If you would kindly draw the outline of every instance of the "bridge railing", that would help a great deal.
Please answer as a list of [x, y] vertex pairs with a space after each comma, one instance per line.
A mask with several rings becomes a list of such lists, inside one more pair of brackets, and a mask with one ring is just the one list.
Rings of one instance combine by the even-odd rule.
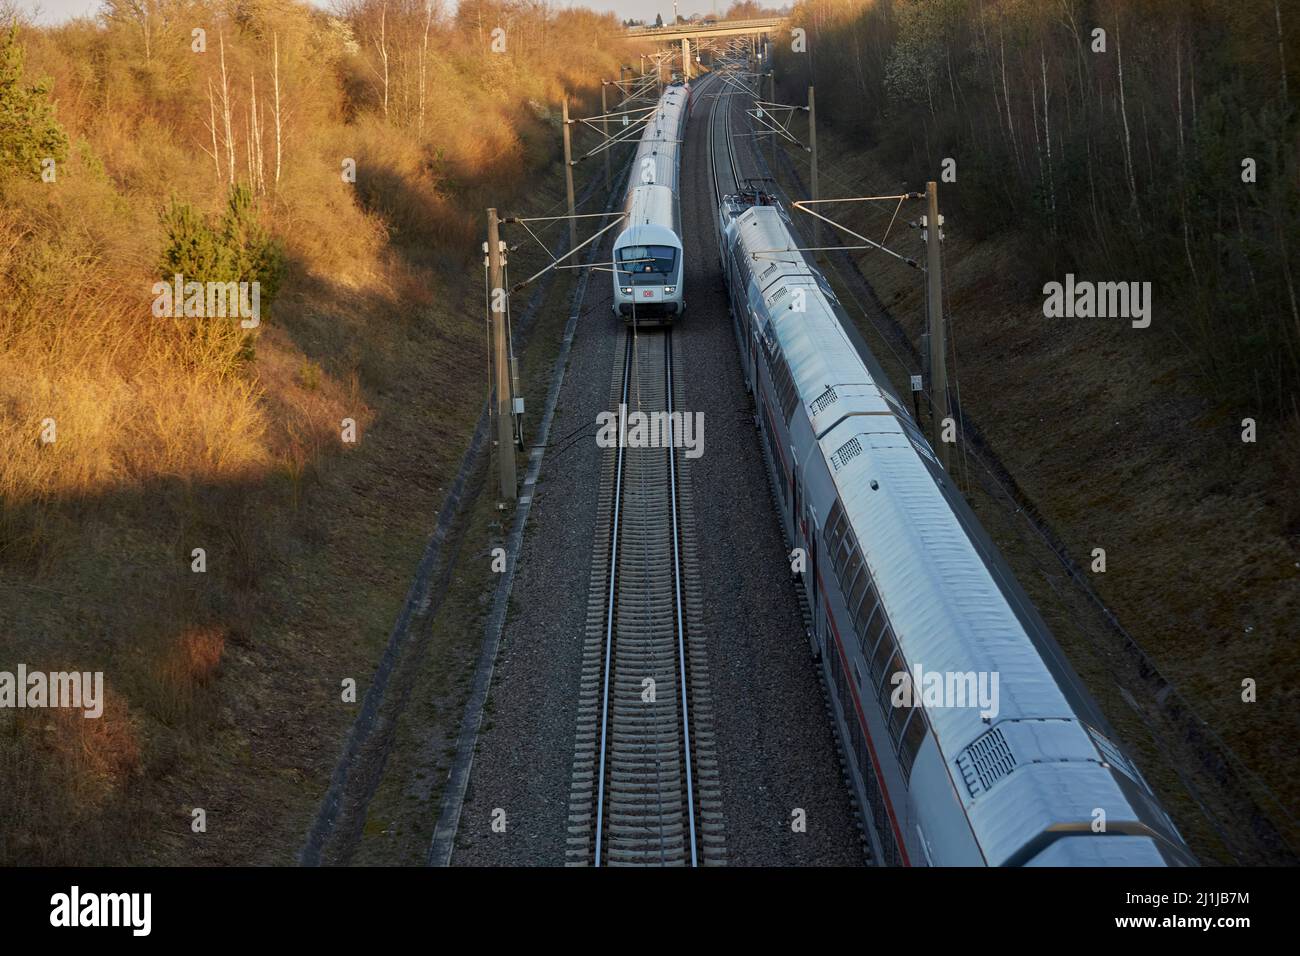
[[741, 30], [748, 28], [763, 29], [774, 27], [782, 23], [783, 17], [743, 20], [718, 20], [710, 24], [694, 23], [666, 24], [660, 27], [648, 26], [640, 26], [628, 28], [623, 32], [627, 35], [645, 36], [664, 33], [705, 32], [718, 29]]

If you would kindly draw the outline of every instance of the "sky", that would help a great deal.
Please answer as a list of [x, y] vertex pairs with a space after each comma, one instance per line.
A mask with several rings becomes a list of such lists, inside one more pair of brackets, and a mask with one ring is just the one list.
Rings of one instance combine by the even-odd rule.
[[[598, 10], [612, 10], [622, 19], [632, 17], [652, 22], [657, 12], [661, 13], [666, 21], [671, 19], [673, 7], [672, 0], [581, 0], [570, 4], [562, 0], [551, 0], [556, 5], [586, 6]], [[94, 14], [100, 6], [99, 0], [19, 0], [29, 10], [39, 6], [38, 23], [53, 24], [63, 22], [74, 17]], [[684, 16], [696, 13], [724, 12], [731, 0], [678, 0], [678, 13]], [[330, 6], [329, 0], [310, 0], [314, 5], [326, 8]]]

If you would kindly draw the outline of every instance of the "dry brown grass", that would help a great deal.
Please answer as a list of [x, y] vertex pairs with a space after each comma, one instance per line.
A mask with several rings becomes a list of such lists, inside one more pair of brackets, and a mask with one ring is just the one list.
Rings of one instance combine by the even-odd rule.
[[101, 859], [111, 852], [111, 844], [130, 829], [120, 811], [120, 798], [132, 787], [142, 768], [142, 749], [136, 720], [131, 716], [126, 699], [105, 685], [104, 713], [97, 719], [87, 719], [80, 710], [0, 711], [0, 779], [6, 781], [0, 792], [0, 859], [10, 864], [35, 863], [68, 863], [89, 858]]
[[[238, 366], [205, 349], [182, 321], [153, 318], [150, 308], [163, 241], [158, 215], [173, 197], [211, 215], [226, 202], [208, 155], [206, 84], [218, 62], [161, 43], [146, 63], [137, 31], [82, 24], [25, 35], [30, 74], [53, 77], [54, 98], [74, 148], [55, 185], [0, 175], [0, 667], [54, 656], [105, 673], [114, 690], [102, 721], [0, 717], [0, 862], [83, 863], [287, 859], [318, 785], [326, 780], [347, 715], [333, 691], [340, 673], [365, 676], [387, 631], [482, 396], [481, 277], [476, 270], [483, 207], [528, 195], [530, 177], [553, 175], [561, 88], [617, 72], [610, 50], [584, 51], [582, 62], [559, 68], [551, 50], [527, 62], [486, 59], [451, 32], [440, 37], [430, 62], [431, 107], [422, 136], [404, 117], [379, 117], [365, 43], [352, 53], [306, 4], [263, 5], [263, 30], [244, 32], [201, 3], [212, 49], [222, 28], [237, 110], [246, 107], [250, 71], [267, 96], [270, 32], [279, 36], [286, 123], [282, 179], [258, 199], [260, 216], [284, 246], [288, 269], [279, 296], [256, 335], [254, 360]], [[202, 845], [190, 841], [178, 809], [196, 793], [232, 811]], [[344, 418], [355, 419], [358, 445], [340, 441]], [[189, 570], [195, 546], [207, 551], [206, 574]], [[357, 184], [342, 181], [341, 162], [357, 160]], [[55, 420], [56, 442], [40, 441], [44, 420]]]
[[176, 725], [192, 717], [196, 708], [210, 702], [202, 695], [216, 677], [225, 646], [226, 636], [223, 628], [213, 625], [188, 628], [176, 636], [161, 640], [151, 652], [152, 670], [139, 702], [167, 725]]
[[[103, 182], [78, 180], [72, 169], [66, 189], [52, 190], [38, 184], [6, 182], [0, 220], [0, 399], [6, 414], [0, 420], [0, 497], [8, 507], [35, 499], [80, 497], [120, 483], [157, 476], [230, 476], [264, 465], [264, 423], [259, 409], [256, 385], [205, 366], [199, 357], [185, 354], [185, 340], [167, 320], [155, 320], [150, 313], [151, 260], [158, 229], [119, 204]], [[46, 419], [54, 420], [56, 441], [46, 444], [40, 439]]]

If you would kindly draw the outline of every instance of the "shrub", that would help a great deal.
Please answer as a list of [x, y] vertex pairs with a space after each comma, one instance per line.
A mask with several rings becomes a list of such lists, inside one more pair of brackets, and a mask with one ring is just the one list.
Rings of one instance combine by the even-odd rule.
[[17, 26], [9, 29], [0, 42], [0, 169], [11, 169], [39, 176], [43, 159], [52, 158], [59, 164], [67, 157], [69, 138], [54, 118], [54, 107], [48, 100], [48, 80], [29, 87], [23, 84], [25, 56], [17, 41]]
[[[259, 222], [249, 189], [241, 184], [231, 189], [224, 218], [214, 225], [188, 204], [173, 200], [161, 216], [166, 238], [159, 269], [164, 283], [179, 273], [186, 282], [258, 282], [261, 314], [268, 314], [284, 272], [284, 254], [278, 241]], [[242, 328], [239, 316], [184, 317], [183, 321], [186, 361], [205, 364], [221, 374], [228, 374], [253, 356], [254, 331]], [[180, 303], [174, 303], [175, 315], [180, 315]]]

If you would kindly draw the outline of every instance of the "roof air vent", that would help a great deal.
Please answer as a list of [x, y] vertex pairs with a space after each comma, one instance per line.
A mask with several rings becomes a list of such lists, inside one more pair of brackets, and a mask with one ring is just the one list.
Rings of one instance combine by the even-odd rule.
[[856, 436], [850, 439], [835, 452], [831, 455], [831, 462], [836, 471], [842, 469], [848, 462], [862, 453], [862, 448], [859, 440]]
[[996, 728], [987, 732], [976, 740], [958, 756], [957, 761], [969, 793], [972, 798], [986, 792], [999, 780], [1010, 773], [1018, 763], [1000, 729]]
[[825, 391], [812, 402], [810, 407], [811, 411], [814, 416], [821, 414], [827, 408], [836, 401], [838, 397], [833, 386], [828, 386]]

